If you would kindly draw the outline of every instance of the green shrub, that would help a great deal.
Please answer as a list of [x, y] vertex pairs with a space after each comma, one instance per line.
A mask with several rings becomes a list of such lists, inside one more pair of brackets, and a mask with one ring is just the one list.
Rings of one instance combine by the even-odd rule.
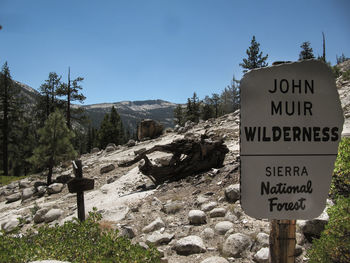
[[345, 198], [343, 197], [338, 200], [336, 205], [328, 209], [330, 219], [325, 229], [322, 233], [320, 239], [314, 241], [311, 249], [308, 251], [309, 263], [350, 263], [350, 198]]
[[0, 175], [0, 186], [6, 185], [11, 183], [11, 182], [20, 180], [25, 178], [25, 176], [17, 177], [19, 176], [8, 176]]
[[4, 233], [0, 234], [0, 262], [14, 263], [21, 262], [27, 262], [36, 260], [53, 259], [78, 263], [91, 262], [140, 262], [156, 263], [160, 261], [159, 253], [156, 248], [152, 247], [147, 250], [138, 245], [132, 245], [129, 239], [119, 236], [117, 230], [102, 230], [98, 222], [101, 220], [101, 215], [97, 213], [95, 209], [89, 216], [87, 220], [81, 223], [78, 219], [66, 222], [61, 226], [50, 227], [47, 225], [42, 226], [35, 231], [31, 230], [21, 237]]
[[342, 196], [349, 197], [350, 193], [350, 138], [346, 137], [340, 141], [338, 149], [338, 155], [335, 163], [335, 167], [333, 175], [330, 194], [333, 200], [336, 200], [338, 196]]
[[333, 73], [335, 78], [337, 78], [341, 75], [340, 68], [337, 66], [333, 66], [332, 69]]

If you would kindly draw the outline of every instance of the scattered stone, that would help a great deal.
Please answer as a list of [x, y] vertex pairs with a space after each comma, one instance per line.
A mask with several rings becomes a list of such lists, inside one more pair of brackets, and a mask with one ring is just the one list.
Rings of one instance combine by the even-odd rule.
[[210, 218], [219, 217], [224, 217], [226, 213], [226, 209], [224, 208], [215, 208], [213, 209], [209, 212], [209, 214]]
[[191, 224], [196, 225], [201, 224], [205, 224], [207, 220], [206, 221], [206, 216], [204, 212], [200, 210], [190, 210], [188, 214], [188, 219], [190, 223]]
[[160, 166], [169, 166], [170, 164], [170, 163], [172, 156], [163, 156], [165, 157], [161, 157], [154, 160], [155, 163]]
[[208, 198], [202, 195], [200, 195], [197, 197], [197, 201], [198, 205], [202, 205], [204, 203], [208, 201]]
[[133, 239], [136, 235], [136, 231], [130, 226], [122, 226], [122, 228], [120, 234], [122, 236], [124, 236], [130, 239]]
[[265, 247], [263, 248], [261, 248], [254, 256], [254, 261], [258, 263], [269, 263], [269, 248]]
[[225, 216], [225, 218], [226, 220], [234, 223], [235, 222], [238, 220], [237, 216], [230, 211], [228, 211]]
[[215, 234], [214, 230], [213, 229], [208, 227], [209, 228], [205, 228], [202, 232], [202, 235], [205, 240], [214, 238]]
[[62, 215], [63, 215], [63, 210], [59, 209], [53, 209], [49, 210], [44, 216], [44, 219], [45, 223], [48, 223], [53, 221], [57, 219]]
[[231, 256], [237, 258], [237, 257], [241, 257], [242, 252], [243, 252], [248, 248], [250, 247], [252, 242], [250, 237], [244, 234], [240, 233], [237, 233], [230, 235], [225, 241], [223, 245], [223, 254], [227, 256]]
[[164, 227], [165, 227], [165, 225], [163, 221], [159, 216], [158, 218], [148, 225], [143, 228], [142, 231], [142, 232], [147, 233], [152, 232], [156, 230], [158, 230]]
[[174, 214], [178, 212], [182, 209], [183, 205], [181, 202], [175, 201], [176, 202], [167, 203], [162, 207], [162, 211], [167, 214]]
[[101, 150], [100, 149], [96, 147], [92, 149], [91, 152], [93, 154], [97, 153]]
[[22, 200], [25, 200], [31, 198], [36, 192], [37, 191], [36, 188], [32, 187], [28, 188], [23, 189], [22, 194]]
[[29, 181], [25, 180], [20, 180], [18, 183], [19, 188], [22, 189], [31, 187], [31, 183]]
[[256, 237], [256, 240], [254, 245], [257, 251], [258, 250], [261, 248], [265, 247], [269, 247], [269, 235], [265, 233], [258, 233]]
[[296, 245], [295, 250], [295, 257], [296, 257], [300, 256], [303, 252], [303, 247], [299, 245]]
[[38, 181], [34, 182], [34, 187], [37, 188], [40, 186], [47, 186], [47, 183], [41, 181]]
[[16, 193], [12, 194], [6, 197], [7, 203], [11, 203], [17, 201], [21, 199], [21, 193]]
[[115, 150], [117, 147], [115, 143], [110, 143], [108, 144], [107, 144], [106, 148], [109, 147], [113, 147]]
[[234, 203], [240, 199], [240, 185], [238, 184], [233, 184], [235, 185], [230, 185], [226, 188], [225, 189], [225, 196], [227, 201], [233, 203]]
[[43, 196], [46, 192], [47, 191], [47, 187], [45, 186], [38, 186], [37, 188], [37, 192], [34, 194], [39, 197]]
[[173, 238], [174, 236], [174, 234], [165, 233], [161, 233], [158, 231], [156, 231], [154, 232], [146, 238], [146, 243], [148, 244], [152, 244], [157, 246], [160, 245], [168, 244]]
[[108, 173], [109, 172], [114, 170], [115, 168], [116, 167], [112, 164], [107, 164], [109, 165], [103, 166], [100, 170], [100, 174]]
[[226, 232], [233, 228], [233, 226], [234, 226], [232, 222], [228, 221], [224, 221], [217, 223], [215, 226], [215, 231], [220, 235], [225, 235]]
[[128, 147], [132, 147], [136, 145], [136, 141], [131, 139], [131, 140], [128, 141], [126, 145]]
[[173, 248], [179, 255], [187, 255], [199, 253], [204, 253], [206, 250], [203, 240], [199, 237], [194, 235], [190, 236], [189, 236], [182, 238], [176, 242]]
[[1, 227], [2, 230], [6, 233], [8, 233], [12, 231], [18, 226], [19, 226], [19, 220], [17, 218], [13, 217], [11, 218], [7, 221], [2, 222]]
[[207, 212], [213, 209], [217, 206], [217, 202], [208, 202], [210, 203], [202, 204], [201, 209], [202, 211]]
[[16, 182], [13, 182], [9, 184], [5, 187], [7, 188], [5, 189], [14, 190], [17, 186]]
[[49, 194], [56, 194], [61, 192], [64, 186], [64, 184], [60, 183], [54, 183], [50, 185], [47, 188], [48, 195]]
[[39, 209], [35, 214], [33, 219], [34, 221], [34, 223], [38, 224], [44, 222], [45, 220], [45, 214], [50, 210], [47, 208], [41, 208], [43, 209]]
[[107, 154], [109, 152], [115, 151], [116, 148], [113, 146], [107, 146], [105, 150]]
[[138, 150], [135, 150], [134, 152], [135, 156], [136, 156], [145, 152], [146, 150], [146, 148], [142, 148]]
[[118, 175], [111, 177], [107, 179], [107, 184], [110, 184], [114, 182], [118, 179]]
[[311, 242], [313, 238], [319, 238], [321, 234], [329, 220], [329, 215], [325, 212], [324, 212], [317, 218], [310, 220], [298, 220], [297, 222], [301, 230], [305, 236], [307, 240]]
[[228, 263], [230, 262], [225, 259], [225, 258], [217, 256], [213, 256], [213, 257], [206, 258], [205, 260], [201, 261], [201, 263]]

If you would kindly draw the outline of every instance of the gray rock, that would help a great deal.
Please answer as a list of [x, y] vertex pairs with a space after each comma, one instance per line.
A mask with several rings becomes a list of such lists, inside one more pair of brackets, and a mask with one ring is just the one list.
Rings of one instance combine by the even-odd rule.
[[114, 143], [110, 143], [105, 147], [110, 147], [117, 148], [116, 144]]
[[9, 184], [5, 187], [7, 188], [5, 189], [12, 190], [16, 189], [18, 185], [17, 184], [16, 182], [13, 182]]
[[209, 212], [209, 214], [210, 218], [219, 217], [224, 217], [226, 213], [226, 209], [224, 208], [215, 208], [213, 209]]
[[169, 165], [172, 158], [172, 156], [163, 156], [165, 157], [161, 157], [154, 160], [155, 163], [159, 166], [167, 166]]
[[225, 220], [229, 221], [234, 223], [235, 222], [238, 220], [237, 216], [230, 211], [228, 211], [225, 216]]
[[296, 257], [300, 256], [303, 252], [303, 247], [299, 245], [296, 245], [295, 250], [295, 257]]
[[313, 238], [319, 238], [321, 234], [329, 220], [329, 215], [325, 212], [324, 212], [317, 218], [310, 220], [298, 220], [297, 223], [307, 240], [311, 242]]
[[178, 201], [174, 201], [176, 202], [167, 203], [162, 207], [162, 211], [167, 214], [174, 214], [180, 211], [183, 207], [183, 203], [182, 203]]
[[44, 195], [46, 193], [47, 189], [47, 187], [45, 186], [38, 186], [37, 189], [37, 193], [36, 191], [35, 195], [40, 197]]
[[250, 247], [252, 242], [250, 237], [244, 234], [239, 233], [235, 233], [235, 234], [230, 235], [225, 241], [223, 245], [223, 250], [222, 250], [224, 255], [237, 258], [237, 257], [241, 257], [241, 255], [244, 251]]
[[21, 193], [16, 193], [12, 194], [6, 197], [7, 203], [11, 203], [17, 201], [21, 199]]
[[240, 198], [240, 185], [238, 184], [233, 184], [235, 185], [230, 185], [226, 188], [225, 189], [225, 197], [227, 201], [233, 203], [239, 200]]
[[44, 218], [45, 214], [50, 210], [47, 208], [41, 208], [43, 209], [39, 209], [35, 214], [33, 219], [34, 221], [34, 223], [38, 224], [44, 222], [45, 220], [45, 216]]
[[60, 183], [54, 183], [50, 185], [47, 188], [48, 195], [49, 194], [56, 194], [61, 192], [64, 186], [64, 184]]
[[207, 212], [213, 209], [217, 206], [217, 202], [213, 202], [215, 201], [207, 203], [206, 204], [202, 204], [201, 209], [202, 211]]
[[196, 225], [201, 224], [205, 224], [207, 222], [205, 213], [203, 211], [199, 210], [190, 210], [188, 214], [188, 219], [191, 225], [192, 224]]
[[225, 258], [217, 256], [213, 256], [213, 257], [206, 258], [205, 260], [201, 261], [201, 263], [228, 263], [230, 262], [225, 259]]
[[19, 220], [17, 218], [13, 217], [11, 218], [7, 221], [2, 222], [1, 227], [2, 230], [6, 233], [8, 233], [12, 231], [18, 226], [19, 226]]
[[18, 183], [19, 188], [22, 189], [31, 187], [31, 183], [29, 181], [25, 180], [20, 180]]
[[215, 234], [214, 230], [213, 229], [208, 227], [209, 228], [205, 228], [202, 232], [201, 235], [202, 233], [202, 235], [205, 240], [214, 238]]
[[100, 149], [96, 147], [92, 149], [91, 152], [92, 154], [97, 153], [101, 150]]
[[142, 231], [142, 232], [147, 233], [152, 232], [156, 230], [158, 230], [164, 227], [165, 227], [165, 225], [163, 221], [159, 216], [158, 218], [148, 225], [143, 228]]
[[48, 211], [44, 216], [45, 223], [48, 223], [53, 221], [57, 219], [62, 215], [63, 215], [63, 210], [59, 209], [52, 209]]
[[102, 174], [107, 173], [114, 170], [115, 168], [116, 167], [112, 164], [107, 164], [109, 165], [106, 165], [102, 167], [101, 166], [100, 173]]
[[269, 263], [269, 248], [265, 247], [263, 248], [261, 248], [254, 256], [254, 261], [258, 263]]
[[31, 198], [36, 192], [36, 188], [34, 187], [29, 187], [31, 188], [26, 188], [22, 190], [22, 200], [25, 200]]
[[129, 226], [122, 226], [122, 228], [120, 232], [120, 235], [126, 237], [130, 239], [134, 238], [136, 236], [136, 232], [133, 227]]
[[132, 140], [132, 139], [128, 141], [126, 145], [128, 147], [132, 147], [136, 145], [136, 144], [135, 140]]
[[208, 198], [202, 195], [199, 195], [197, 198], [196, 203], [197, 201], [198, 205], [202, 205], [204, 203], [208, 201]]
[[256, 237], [256, 241], [254, 247], [255, 245], [256, 250], [260, 250], [258, 249], [265, 247], [269, 247], [269, 235], [265, 233], [258, 233]]
[[177, 253], [178, 254], [183, 255], [187, 255], [206, 252], [206, 249], [203, 241], [200, 237], [193, 235], [182, 238], [176, 242], [173, 248]]
[[215, 226], [215, 230], [218, 234], [223, 235], [225, 235], [226, 232], [233, 228], [233, 226], [234, 226], [232, 222], [228, 221], [224, 221], [217, 223]]
[[153, 244], [157, 246], [160, 245], [167, 244], [173, 239], [174, 235], [175, 234], [163, 233], [158, 232], [160, 231], [156, 231], [151, 234], [152, 235], [147, 236], [146, 241], [147, 244]]
[[105, 150], [107, 153], [110, 152], [115, 151], [116, 148], [113, 146], [107, 146]]

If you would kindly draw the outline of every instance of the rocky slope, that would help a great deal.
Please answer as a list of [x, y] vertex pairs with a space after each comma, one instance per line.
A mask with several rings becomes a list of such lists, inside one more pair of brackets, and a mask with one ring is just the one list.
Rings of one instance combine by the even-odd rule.
[[[85, 193], [86, 213], [96, 207], [103, 216], [101, 227], [119, 229], [121, 234], [146, 247], [150, 243], [154, 244], [164, 253], [163, 262], [176, 263], [199, 262], [204, 263], [237, 262], [241, 263], [256, 262], [268, 262], [269, 224], [268, 220], [257, 220], [246, 215], [240, 206], [239, 195], [239, 111], [216, 119], [200, 123], [196, 125], [189, 123], [183, 128], [167, 133], [156, 139], [116, 147], [112, 145], [103, 150], [81, 156], [84, 177], [95, 179], [95, 189]], [[62, 223], [77, 216], [76, 195], [68, 192], [66, 182], [73, 176], [71, 163], [65, 163], [55, 169], [56, 183], [47, 188], [41, 182], [45, 182], [45, 176], [36, 175], [0, 188], [0, 225], [3, 230], [9, 231], [21, 223], [23, 231], [33, 225]], [[205, 133], [213, 137], [221, 136], [230, 151], [226, 156], [223, 167], [189, 177], [180, 181], [167, 183], [154, 187], [149, 178], [140, 173], [137, 163], [130, 167], [119, 167], [120, 163], [133, 159], [138, 152], [149, 149], [157, 145], [164, 145], [180, 138], [198, 137]], [[298, 220], [296, 256], [298, 262], [308, 262], [305, 253], [311, 238], [319, 235], [328, 219], [327, 213], [323, 213], [319, 218], [307, 221]], [[350, 83], [339, 78], [337, 82], [346, 120], [343, 133], [346, 134], [349, 129]], [[169, 154], [156, 152], [150, 156], [151, 161], [158, 163], [166, 161]]]
[[[120, 233], [129, 237], [146, 247], [150, 243], [155, 244], [164, 254], [164, 262], [253, 262], [266, 262], [268, 251], [269, 221], [265, 220], [256, 220], [244, 214], [239, 203], [239, 111], [217, 119], [199, 123], [198, 125], [187, 124], [185, 133], [170, 132], [157, 139], [118, 147], [111, 146], [101, 151], [82, 156], [83, 170], [84, 177], [95, 179], [95, 189], [85, 193], [86, 212], [91, 211], [94, 206], [103, 214], [103, 220], [100, 224], [104, 227], [120, 229]], [[180, 181], [162, 184], [154, 189], [150, 180], [139, 172], [137, 164], [127, 168], [118, 167], [120, 163], [133, 158], [138, 151], [171, 142], [179, 138], [199, 136], [204, 133], [214, 136], [222, 136], [230, 151], [226, 156], [223, 167], [189, 177]], [[66, 184], [56, 183], [48, 188], [41, 186], [40, 181], [44, 182], [45, 178], [38, 175], [0, 188], [0, 217], [1, 227], [7, 232], [19, 224], [18, 218], [22, 218], [23, 230], [34, 225], [46, 223], [50, 224], [61, 223], [77, 216], [76, 195], [69, 193]], [[298, 262], [303, 262], [305, 249], [308, 245], [301, 229], [307, 230], [311, 223], [304, 222], [298, 233]], [[65, 182], [72, 174], [71, 165], [65, 164], [55, 169], [55, 177], [58, 182]], [[161, 162], [168, 154], [156, 152], [151, 155], [153, 162]], [[317, 220], [317, 225], [326, 222]]]

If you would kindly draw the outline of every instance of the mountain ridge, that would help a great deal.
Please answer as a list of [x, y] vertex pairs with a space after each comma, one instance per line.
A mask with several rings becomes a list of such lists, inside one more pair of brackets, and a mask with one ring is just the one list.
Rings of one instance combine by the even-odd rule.
[[[73, 104], [73, 107], [81, 108], [85, 109], [86, 115], [90, 118], [92, 127], [99, 128], [99, 127], [106, 113], [110, 113], [111, 108], [114, 106], [121, 117], [124, 127], [132, 133], [136, 131], [137, 125], [142, 119], [152, 119], [162, 123], [164, 127], [174, 127], [173, 118], [173, 111], [178, 104], [159, 99], [155, 99], [153, 100], [143, 100], [129, 101], [111, 102], [99, 103], [83, 105]], [[23, 83], [18, 81], [14, 81], [21, 89], [22, 94], [30, 100], [30, 104], [34, 104], [36, 99], [40, 94], [38, 91]]]

